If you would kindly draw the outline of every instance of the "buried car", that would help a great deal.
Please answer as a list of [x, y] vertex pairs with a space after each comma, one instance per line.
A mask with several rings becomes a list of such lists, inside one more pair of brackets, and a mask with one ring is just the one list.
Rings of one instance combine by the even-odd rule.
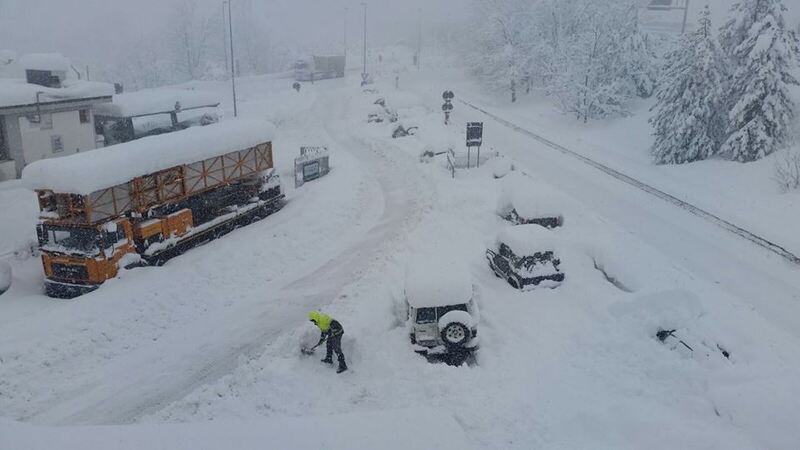
[[413, 262], [407, 267], [405, 292], [408, 326], [411, 343], [416, 352], [429, 355], [470, 353], [478, 349], [477, 327], [479, 320], [479, 310], [474, 296], [472, 284], [466, 268], [459, 264], [451, 262], [432, 266], [431, 261], [426, 259]]
[[498, 235], [495, 249], [487, 249], [486, 256], [490, 267], [498, 277], [505, 279], [514, 289], [529, 290], [538, 287], [556, 288], [565, 280], [565, 275], [560, 269], [560, 260], [556, 257], [553, 232], [534, 224], [526, 224], [507, 228]]

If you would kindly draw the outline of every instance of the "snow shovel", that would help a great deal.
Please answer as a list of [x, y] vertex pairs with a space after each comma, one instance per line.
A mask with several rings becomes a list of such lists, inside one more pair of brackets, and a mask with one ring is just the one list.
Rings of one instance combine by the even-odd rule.
[[321, 343], [319, 343], [310, 348], [302, 347], [301, 348], [301, 353], [305, 355], [313, 355], [315, 350], [320, 344]]

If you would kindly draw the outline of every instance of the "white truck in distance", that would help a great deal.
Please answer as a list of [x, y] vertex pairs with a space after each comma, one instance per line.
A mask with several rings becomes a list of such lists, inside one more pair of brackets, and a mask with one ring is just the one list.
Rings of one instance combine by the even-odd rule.
[[344, 77], [345, 69], [345, 56], [312, 56], [296, 61], [294, 68], [296, 81], [312, 81], [335, 78], [340, 78]]

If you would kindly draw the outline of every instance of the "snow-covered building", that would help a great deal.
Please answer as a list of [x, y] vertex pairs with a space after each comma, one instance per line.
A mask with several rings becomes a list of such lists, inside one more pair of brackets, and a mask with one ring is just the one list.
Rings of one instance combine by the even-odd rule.
[[126, 93], [115, 94], [111, 103], [98, 105], [95, 112], [98, 125], [98, 132], [104, 136], [106, 145], [121, 143], [148, 136], [166, 133], [198, 125], [205, 125], [216, 122], [218, 118], [215, 109], [221, 103], [218, 94], [200, 90], [173, 88], [155, 88]]
[[0, 181], [18, 178], [26, 165], [41, 159], [57, 157], [94, 149], [99, 147], [94, 124], [93, 111], [97, 105], [111, 101], [114, 87], [110, 84], [72, 79], [67, 76], [72, 69], [67, 59], [58, 54], [32, 54], [5, 65], [3, 75], [11, 78], [0, 78]]

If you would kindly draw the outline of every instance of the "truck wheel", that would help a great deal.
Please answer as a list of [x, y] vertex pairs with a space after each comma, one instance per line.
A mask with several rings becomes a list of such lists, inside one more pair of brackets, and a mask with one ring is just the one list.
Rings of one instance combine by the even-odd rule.
[[466, 344], [471, 335], [469, 328], [465, 324], [454, 322], [446, 326], [440, 333], [443, 341], [449, 346], [462, 346]]

